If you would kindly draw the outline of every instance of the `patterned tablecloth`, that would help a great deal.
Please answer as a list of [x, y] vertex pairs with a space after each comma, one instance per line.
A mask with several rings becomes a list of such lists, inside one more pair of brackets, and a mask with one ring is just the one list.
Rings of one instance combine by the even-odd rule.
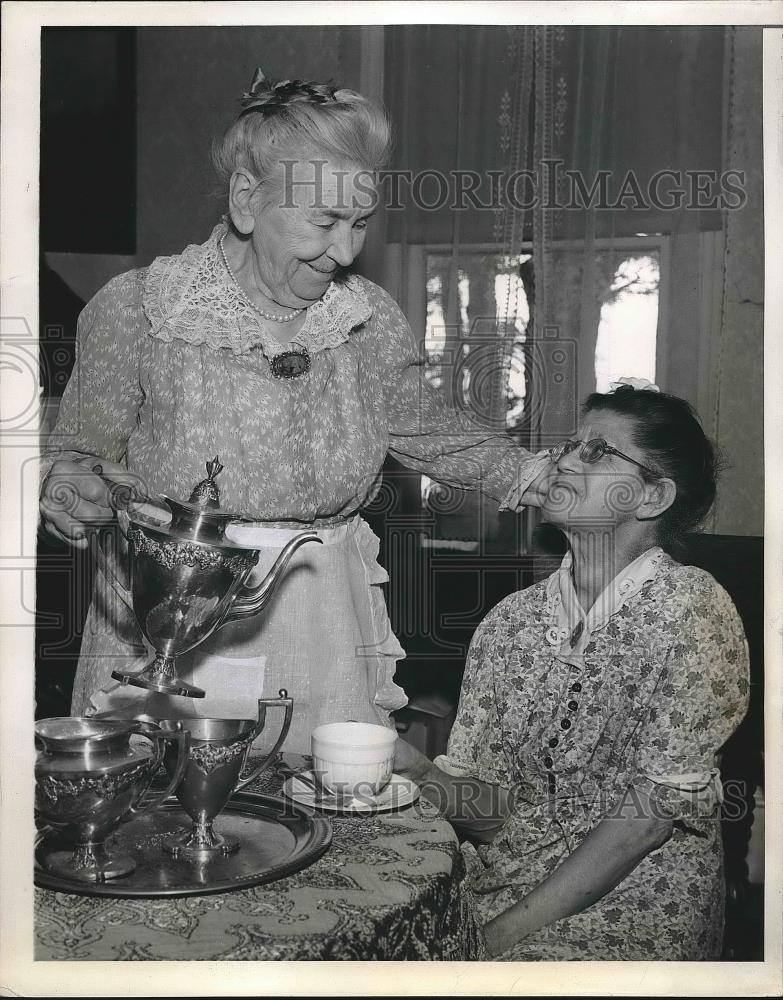
[[[42, 960], [468, 960], [482, 957], [480, 939], [464, 878], [462, 857], [453, 829], [426, 800], [422, 800], [397, 812], [372, 815], [332, 815], [333, 843], [325, 855], [308, 868], [271, 884], [219, 895], [153, 899], [87, 897], [35, 888], [35, 959]], [[280, 779], [271, 778], [247, 789], [279, 795]]]

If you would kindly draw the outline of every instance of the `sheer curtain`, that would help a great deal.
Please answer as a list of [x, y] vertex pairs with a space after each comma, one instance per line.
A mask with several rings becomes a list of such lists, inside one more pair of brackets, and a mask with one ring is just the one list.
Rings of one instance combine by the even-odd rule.
[[[542, 370], [532, 380], [535, 433], [544, 444], [568, 425], [579, 399], [619, 375], [644, 375], [695, 405], [707, 431], [719, 445], [726, 466], [709, 529], [732, 534], [763, 534], [763, 249], [761, 86], [761, 32], [757, 28], [624, 26], [611, 28], [536, 28], [535, 162], [557, 159], [580, 174], [588, 186], [603, 171], [608, 171], [609, 200], [615, 208], [563, 209], [541, 206], [535, 217], [534, 242], [539, 307], [533, 332]], [[554, 334], [574, 343], [576, 380], [558, 382], [550, 340]], [[567, 184], [559, 200], [568, 202]]]
[[[421, 340], [425, 341], [427, 304], [422, 286], [434, 273], [438, 290], [432, 293], [440, 304], [439, 331], [445, 372], [439, 386], [450, 402], [461, 402], [460, 383], [472, 368], [491, 377], [493, 366], [488, 355], [502, 349], [493, 341], [503, 340], [503, 327], [491, 282], [479, 280], [484, 260], [491, 248], [501, 252], [508, 245], [518, 254], [523, 237], [524, 213], [508, 213], [499, 208], [491, 179], [518, 167], [527, 167], [532, 156], [529, 150], [533, 69], [533, 32], [489, 26], [408, 26], [387, 29], [387, 100], [397, 132], [395, 169], [411, 172], [413, 180], [399, 210], [387, 211], [388, 279]], [[473, 406], [489, 421], [504, 423], [498, 383], [487, 390], [487, 378], [473, 382]], [[468, 174], [480, 180], [474, 196], [459, 193], [460, 185], [469, 186]], [[463, 347], [475, 347], [476, 363], [463, 363]], [[438, 250], [427, 274], [427, 255]], [[527, 238], [533, 234], [529, 219]]]
[[[735, 351], [757, 375], [759, 352], [750, 361], [737, 344], [737, 317], [727, 317], [725, 230], [747, 240], [760, 219], [760, 201], [735, 212], [722, 203], [721, 168], [746, 169], [746, 185], [761, 192], [751, 167], [757, 147], [751, 116], [760, 31], [719, 27], [405, 26], [387, 28], [386, 98], [398, 131], [395, 167], [430, 176], [403, 200], [404, 210], [387, 212], [387, 287], [398, 297], [421, 341], [432, 380], [455, 405], [469, 405], [484, 420], [515, 433], [527, 447], [546, 445], [574, 431], [583, 397], [621, 375], [644, 376], [695, 403], [712, 432], [729, 433], [719, 408], [726, 406], [725, 361]], [[454, 171], [472, 171], [481, 178], [480, 207], [454, 197]], [[748, 298], [759, 301], [760, 261], [749, 262]], [[438, 205], [435, 173], [451, 178], [451, 203]], [[491, 534], [498, 522], [487, 508], [480, 529]], [[498, 205], [491, 188], [493, 173], [505, 190]]]
[[[712, 205], [721, 158], [724, 28], [663, 28], [627, 26], [600, 28], [536, 28], [536, 164], [562, 163], [554, 191], [547, 189], [535, 216], [534, 239], [538, 302], [534, 332], [540, 369], [534, 382], [537, 439], [545, 443], [575, 422], [583, 396], [620, 375], [648, 377], [696, 402], [697, 383], [682, 376], [683, 369], [696, 373], [701, 336], [700, 288], [705, 282], [702, 234], [721, 232], [722, 212]], [[553, 361], [565, 353], [573, 358], [573, 381]], [[691, 197], [697, 171], [706, 195]], [[560, 347], [549, 346], [554, 337], [561, 341]]]

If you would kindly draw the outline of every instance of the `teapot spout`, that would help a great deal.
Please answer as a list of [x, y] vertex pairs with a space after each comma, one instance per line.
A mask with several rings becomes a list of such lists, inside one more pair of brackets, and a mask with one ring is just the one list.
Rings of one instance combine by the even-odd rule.
[[256, 587], [247, 587], [237, 596], [225, 617], [218, 627], [221, 628], [228, 623], [252, 616], [262, 611], [270, 601], [292, 555], [301, 545], [312, 541], [324, 544], [316, 532], [303, 532], [289, 541], [280, 553], [266, 577]]

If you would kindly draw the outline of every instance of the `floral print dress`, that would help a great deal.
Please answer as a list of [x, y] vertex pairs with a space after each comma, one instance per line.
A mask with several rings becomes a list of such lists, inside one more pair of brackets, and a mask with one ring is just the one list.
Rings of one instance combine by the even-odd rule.
[[[285, 748], [309, 753], [309, 731], [320, 722], [354, 718], [391, 725], [389, 712], [407, 703], [404, 693], [393, 681], [396, 663], [405, 654], [390, 628], [381, 587], [388, 578], [377, 562], [378, 541], [359, 513], [378, 493], [385, 454], [445, 484], [480, 491], [514, 506], [543, 462], [465, 414], [449, 410], [424, 378], [418, 348], [404, 315], [384, 289], [354, 275], [333, 284], [313, 307], [291, 343], [308, 349], [313, 362], [307, 375], [291, 379], [274, 378], [269, 361], [284, 350], [239, 292], [220, 257], [218, 241], [226, 229], [221, 223], [205, 243], [115, 278], [86, 305], [79, 321], [79, 356], [41, 465], [44, 475], [56, 457], [82, 461], [87, 456], [123, 462], [142, 477], [148, 493], [186, 498], [205, 474], [205, 462], [219, 454], [221, 506], [255, 522], [258, 538], [277, 528], [277, 542], [265, 542], [259, 566], [268, 570], [289, 529], [322, 531], [323, 546], [304, 546], [296, 552], [277, 595], [264, 615], [216, 633], [179, 672], [199, 686], [209, 685], [215, 715], [255, 715], [255, 700], [285, 687], [295, 700], [294, 725]], [[139, 689], [110, 683], [111, 670], [138, 670], [150, 659], [125, 594], [106, 575], [100, 574], [84, 631], [72, 707], [75, 714], [118, 708], [117, 697], [139, 696]], [[129, 710], [170, 717], [182, 699], [172, 704], [134, 704]], [[190, 714], [210, 714], [209, 699], [186, 707]]]
[[674, 819], [671, 839], [648, 854], [626, 878], [591, 907], [532, 933], [500, 958], [507, 960], [710, 960], [720, 957], [725, 893], [719, 813], [722, 793], [715, 756], [747, 712], [749, 685], [747, 647], [740, 619], [728, 595], [707, 572], [678, 563], [659, 548], [652, 548], [623, 570], [586, 615], [571, 584], [571, 554], [548, 580], [506, 598], [487, 615], [473, 638], [447, 755], [435, 761], [443, 770], [518, 789], [512, 813], [490, 845], [464, 845], [478, 907], [485, 922], [514, 904], [550, 875], [629, 788], [646, 792], [658, 814]]

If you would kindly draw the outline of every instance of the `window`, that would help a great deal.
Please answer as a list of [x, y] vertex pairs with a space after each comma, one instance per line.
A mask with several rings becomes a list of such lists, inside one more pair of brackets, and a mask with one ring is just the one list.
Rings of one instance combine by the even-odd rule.
[[649, 252], [630, 253], [613, 251], [607, 255], [607, 272], [612, 274], [611, 283], [603, 292], [595, 352], [595, 369], [596, 391], [607, 392], [612, 382], [624, 376], [643, 377], [654, 383], [656, 376], [656, 358], [660, 276], [660, 254]]
[[[499, 252], [497, 246], [462, 246], [454, 269], [450, 247], [440, 246], [412, 248], [411, 272], [418, 274], [422, 286], [418, 295], [412, 278], [410, 306], [425, 315], [423, 338], [426, 379], [454, 406], [471, 409], [484, 422], [501, 430], [518, 429], [524, 417], [531, 373], [526, 360], [526, 347], [535, 301], [535, 279], [532, 249], [528, 244], [514, 257]], [[561, 241], [553, 244], [551, 263], [558, 276], [556, 314], [572, 330], [579, 331], [577, 347], [591, 351], [590, 363], [577, 365], [582, 382], [575, 388], [581, 400], [591, 391], [607, 391], [612, 382], [626, 375], [654, 380], [661, 367], [663, 345], [658, 338], [659, 315], [665, 315], [663, 303], [668, 277], [668, 240], [660, 235], [595, 241], [593, 257], [586, 263], [583, 243]], [[426, 501], [433, 483], [422, 477], [422, 499]], [[593, 302], [584, 303], [585, 282], [593, 286]], [[457, 317], [452, 326], [446, 321], [449, 315]]]
[[469, 406], [486, 420], [511, 429], [517, 424], [524, 408], [526, 381], [524, 346], [530, 318], [529, 295], [533, 290], [526, 291], [523, 276], [532, 256], [528, 253], [513, 257], [501, 254], [470, 251], [462, 256], [457, 273], [457, 287], [458, 325], [450, 330], [446, 321], [451, 271], [450, 256], [442, 252], [429, 252], [426, 258], [427, 315], [424, 341], [426, 377], [431, 384], [460, 405]]
[[[508, 429], [518, 426], [524, 412], [527, 382], [524, 350], [535, 288], [531, 247], [514, 258], [497, 252], [497, 247], [461, 247], [457, 271], [457, 289], [450, 289], [451, 255], [447, 248], [431, 247], [425, 250], [426, 319], [424, 342], [426, 378], [454, 404], [471, 407], [484, 419]], [[593, 381], [579, 387], [582, 396], [593, 390], [607, 391], [611, 383], [624, 375], [655, 380], [660, 350], [657, 333], [667, 249], [665, 237], [642, 236], [612, 241], [596, 240], [591, 276], [595, 298], [591, 315], [595, 316], [595, 329], [580, 332], [581, 341], [594, 344]], [[572, 318], [572, 329], [580, 330], [582, 319], [582, 287], [585, 279], [583, 246], [563, 242], [552, 247], [552, 264], [561, 280], [557, 315]], [[447, 323], [449, 294], [456, 296], [457, 323], [451, 329]]]

